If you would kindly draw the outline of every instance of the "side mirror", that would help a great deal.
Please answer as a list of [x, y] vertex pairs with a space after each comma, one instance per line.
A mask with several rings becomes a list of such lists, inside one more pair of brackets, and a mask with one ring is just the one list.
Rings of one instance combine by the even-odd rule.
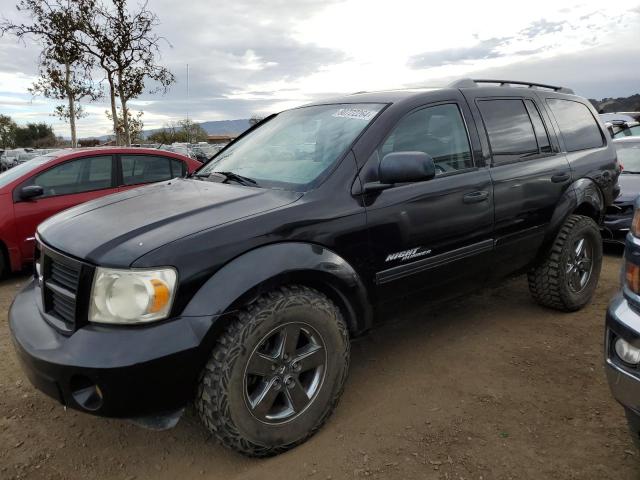
[[44, 191], [43, 187], [35, 185], [29, 185], [31, 186], [26, 186], [21, 189], [19, 195], [22, 200], [28, 200], [43, 195]]
[[379, 181], [384, 184], [389, 184], [415, 182], [423, 181], [431, 179], [435, 176], [435, 164], [432, 158], [427, 154], [423, 152], [394, 152], [386, 155], [382, 160], [379, 167]]

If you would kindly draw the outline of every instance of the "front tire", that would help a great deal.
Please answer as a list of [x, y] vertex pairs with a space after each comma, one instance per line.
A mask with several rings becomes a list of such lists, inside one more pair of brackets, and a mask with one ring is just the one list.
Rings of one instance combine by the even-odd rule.
[[196, 408], [203, 423], [224, 445], [246, 455], [262, 457], [278, 454], [294, 447], [312, 436], [325, 422], [336, 406], [343, 389], [348, 369], [350, 348], [347, 327], [337, 306], [327, 297], [318, 291], [304, 286], [286, 286], [264, 295], [241, 311], [236, 319], [220, 337], [202, 374], [196, 401]]
[[602, 262], [602, 240], [597, 224], [589, 217], [578, 215], [571, 215], [562, 226], [544, 260], [529, 272], [528, 277], [530, 291], [535, 301], [544, 306], [567, 312], [579, 310], [589, 303], [597, 286]]

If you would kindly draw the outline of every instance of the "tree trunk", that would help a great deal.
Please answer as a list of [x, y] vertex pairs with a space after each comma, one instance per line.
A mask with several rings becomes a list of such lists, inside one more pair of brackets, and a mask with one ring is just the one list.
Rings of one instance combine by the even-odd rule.
[[123, 121], [124, 138], [125, 144], [128, 148], [131, 144], [131, 140], [129, 123], [127, 106], [126, 104], [127, 100], [124, 94], [124, 90], [122, 87], [122, 79], [121, 74], [122, 73], [118, 72], [118, 86], [121, 105]]
[[115, 88], [113, 80], [113, 74], [109, 72], [107, 75], [109, 85], [110, 101], [111, 109], [113, 124], [113, 129], [115, 137], [115, 144], [119, 146], [121, 143], [118, 126], [118, 119], [116, 103], [115, 96]]
[[69, 107], [69, 121], [71, 133], [71, 144], [72, 148], [77, 148], [76, 122], [76, 114], [75, 101], [74, 94], [69, 87], [71, 80], [71, 70], [70, 65], [67, 61], [65, 64], [65, 78]]

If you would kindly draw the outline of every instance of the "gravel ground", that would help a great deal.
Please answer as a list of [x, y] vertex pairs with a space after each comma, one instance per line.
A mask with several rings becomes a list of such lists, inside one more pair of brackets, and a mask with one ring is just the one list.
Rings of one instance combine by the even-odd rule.
[[[204, 430], [190, 411], [173, 430], [161, 432], [146, 431], [124, 421], [106, 420], [63, 409], [57, 403], [34, 390], [20, 369], [10, 341], [6, 320], [0, 323], [0, 479], [195, 479], [340, 479], [344, 478], [425, 479], [638, 479], [638, 454], [628, 437], [623, 412], [609, 394], [603, 371], [602, 344], [605, 307], [618, 286], [620, 254], [610, 253], [605, 258], [600, 284], [593, 302], [582, 311], [567, 315], [538, 307], [529, 298], [525, 277], [514, 278], [497, 288], [488, 289], [466, 300], [435, 309], [410, 307], [353, 345], [352, 366], [343, 400], [326, 426], [312, 440], [288, 453], [266, 460], [248, 459], [219, 447]], [[24, 275], [0, 282], [0, 318], [4, 319], [12, 297], [26, 281]]]

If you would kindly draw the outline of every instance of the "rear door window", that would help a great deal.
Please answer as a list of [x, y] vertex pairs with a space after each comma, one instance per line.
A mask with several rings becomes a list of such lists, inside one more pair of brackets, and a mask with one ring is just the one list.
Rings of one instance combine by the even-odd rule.
[[495, 164], [506, 163], [519, 160], [530, 156], [539, 153], [538, 143], [531, 119], [522, 99], [491, 99], [491, 100], [478, 100], [478, 106], [487, 131], [491, 150]]
[[147, 155], [121, 155], [121, 161], [123, 180], [123, 184], [128, 186], [132, 185], [159, 182], [171, 179], [177, 176], [182, 176], [182, 166], [178, 167], [175, 162], [182, 164], [180, 162], [166, 157]]
[[604, 145], [604, 138], [596, 120], [587, 106], [579, 102], [561, 99], [549, 98], [547, 102], [557, 122], [564, 140], [566, 151], [571, 152], [600, 147]]

